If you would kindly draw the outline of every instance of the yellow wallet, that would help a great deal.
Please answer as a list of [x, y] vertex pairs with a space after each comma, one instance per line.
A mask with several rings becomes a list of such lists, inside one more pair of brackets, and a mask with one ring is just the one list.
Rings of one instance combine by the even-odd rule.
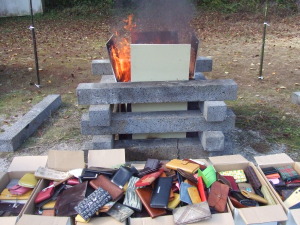
[[170, 169], [177, 170], [178, 168], [184, 170], [185, 172], [192, 173], [192, 174], [196, 172], [198, 170], [199, 166], [198, 164], [195, 164], [184, 160], [174, 159], [170, 161], [166, 164], [166, 167]]
[[30, 188], [34, 188], [36, 185], [38, 181], [35, 176], [35, 175], [31, 173], [27, 173], [19, 180], [18, 184], [21, 186]]
[[15, 195], [11, 194], [7, 188], [3, 190], [0, 195], [0, 200], [28, 200], [30, 196], [31, 195], [33, 190], [31, 190], [22, 195]]
[[56, 200], [53, 200], [49, 202], [42, 206], [42, 209], [45, 210], [50, 209], [54, 209], [56, 202]]
[[175, 209], [177, 207], [180, 202], [180, 194], [176, 193], [174, 193], [174, 199], [168, 203], [168, 208], [171, 209]]
[[193, 187], [189, 187], [187, 190], [191, 200], [193, 204], [196, 204], [201, 202], [201, 199], [198, 191], [196, 187], [194, 185]]

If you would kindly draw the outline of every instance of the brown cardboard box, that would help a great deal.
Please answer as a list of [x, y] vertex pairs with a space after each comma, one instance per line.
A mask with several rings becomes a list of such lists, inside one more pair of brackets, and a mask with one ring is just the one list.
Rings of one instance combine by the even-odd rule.
[[88, 155], [88, 167], [102, 167], [109, 168], [114, 167], [118, 165], [126, 163], [125, 162], [125, 149], [110, 149], [108, 150], [89, 150]]
[[91, 220], [87, 223], [85, 223], [77, 222], [76, 225], [126, 225], [126, 222], [124, 222], [122, 223], [109, 216], [107, 217], [99, 217], [91, 218]]
[[70, 225], [72, 224], [70, 218], [66, 217], [61, 217], [43, 216], [27, 215], [23, 215], [17, 223], [16, 225]]
[[[241, 208], [239, 209], [234, 207], [230, 201], [229, 202], [230, 207], [233, 212], [234, 220], [235, 224], [269, 224], [267, 225], [275, 224], [279, 222], [287, 221], [287, 217], [284, 210], [279, 202], [276, 197], [271, 190], [269, 190], [272, 196], [277, 204], [275, 205], [270, 205], [257, 207]], [[263, 177], [259, 172], [252, 162], [250, 162], [240, 155], [227, 155], [225, 156], [210, 157], [209, 159], [217, 172], [221, 171], [241, 169], [246, 169], [249, 165], [253, 168], [261, 183], [269, 187], [267, 183]]]
[[[40, 166], [46, 166], [47, 156], [18, 156], [20, 157], [15, 157], [12, 161], [9, 167], [7, 172], [1, 173], [0, 174], [0, 192], [6, 187], [11, 179], [20, 179], [24, 174], [29, 173], [34, 173], [36, 169]], [[0, 217], [0, 224], [15, 224], [17, 218], [21, 215], [25, 208], [25, 206], [18, 217]], [[34, 193], [35, 189], [33, 192]]]
[[[58, 151], [52, 150], [49, 151], [47, 163], [46, 167], [56, 170], [63, 171], [68, 171], [74, 169], [83, 168], [85, 167], [84, 158], [84, 151]], [[73, 224], [74, 221], [68, 217], [58, 217], [44, 216], [34, 215], [35, 208], [34, 200], [39, 192], [43, 190], [50, 182], [44, 179], [41, 179], [38, 184], [34, 192], [28, 202], [25, 206], [23, 212], [24, 215], [33, 215], [32, 219], [35, 217], [40, 217], [38, 220], [44, 221], [50, 224], [55, 224], [55, 221], [58, 221], [65, 225], [65, 221], [71, 221], [66, 224]], [[52, 218], [48, 222], [48, 218]], [[38, 223], [43, 225], [44, 223]]]
[[274, 190], [272, 186], [264, 175], [261, 169], [261, 168], [272, 167], [270, 166], [277, 167], [289, 165], [293, 166], [293, 167], [300, 175], [300, 163], [298, 162], [294, 162], [289, 156], [284, 153], [280, 153], [282, 154], [277, 154], [262, 156], [254, 157], [258, 165], [258, 169], [266, 181], [276, 197], [283, 207], [286, 212], [287, 212], [288, 218], [286, 225], [290, 225], [294, 224], [296, 225], [300, 225], [300, 209], [294, 209], [290, 210], [285, 206], [277, 192]]

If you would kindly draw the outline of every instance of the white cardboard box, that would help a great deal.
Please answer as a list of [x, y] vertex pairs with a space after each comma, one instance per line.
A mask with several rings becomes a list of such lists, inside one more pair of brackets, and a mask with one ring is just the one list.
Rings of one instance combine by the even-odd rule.
[[262, 156], [254, 157], [258, 165], [258, 169], [272, 190], [274, 194], [283, 207], [286, 212], [287, 212], [288, 218], [286, 225], [300, 225], [300, 209], [294, 209], [290, 210], [286, 207], [278, 194], [273, 188], [266, 177], [265, 177], [263, 172], [260, 168], [273, 167], [277, 167], [289, 165], [293, 166], [293, 167], [300, 175], [300, 163], [298, 162], [294, 162], [289, 156], [284, 153], [280, 153], [282, 154], [277, 154]]
[[[14, 157], [9, 167], [7, 172], [3, 173], [0, 173], [0, 192], [6, 187], [11, 179], [19, 179], [24, 175], [27, 173], [34, 173], [36, 169], [40, 166], [45, 166], [47, 161], [47, 156], [21, 156], [17, 157]], [[15, 224], [15, 223], [17, 219], [23, 212], [25, 208], [25, 205], [18, 217], [0, 217], [0, 224], [10, 225], [11, 224]], [[36, 187], [33, 192], [34, 193], [37, 187]]]
[[273, 198], [277, 204], [275, 205], [271, 205], [255, 207], [243, 208], [235, 208], [229, 200], [229, 205], [233, 213], [234, 219], [235, 224], [243, 224], [247, 224], [255, 225], [253, 224], [275, 225], [279, 222], [283, 222], [287, 220], [286, 214], [283, 208], [278, 200], [269, 187], [267, 183], [263, 177], [259, 172], [252, 162], [250, 162], [240, 155], [225, 155], [227, 156], [208, 157], [217, 172], [221, 171], [241, 169], [246, 169], [249, 165], [253, 168], [257, 176], [262, 184], [267, 186]]

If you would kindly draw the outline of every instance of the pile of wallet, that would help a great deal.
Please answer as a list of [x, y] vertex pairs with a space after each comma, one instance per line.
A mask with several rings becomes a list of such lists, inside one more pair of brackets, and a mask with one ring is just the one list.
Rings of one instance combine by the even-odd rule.
[[262, 170], [266, 177], [269, 181], [278, 194], [280, 195], [284, 203], [287, 208], [292, 209], [300, 208], [300, 176], [297, 172], [291, 165], [286, 165], [288, 166], [262, 168]]
[[34, 188], [37, 184], [37, 180], [34, 175], [35, 174], [27, 173], [20, 179], [11, 179], [10, 181], [2, 191], [0, 194], [0, 216], [18, 216], [27, 201], [32, 193]]

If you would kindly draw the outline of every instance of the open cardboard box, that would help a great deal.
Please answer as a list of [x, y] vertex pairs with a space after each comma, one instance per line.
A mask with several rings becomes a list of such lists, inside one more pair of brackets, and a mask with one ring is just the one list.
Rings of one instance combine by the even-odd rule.
[[294, 162], [289, 156], [284, 153], [280, 153], [282, 154], [275, 154], [271, 155], [261, 156], [254, 157], [258, 165], [258, 169], [266, 181], [268, 185], [281, 204], [288, 215], [288, 220], [286, 221], [286, 225], [291, 225], [293, 224], [300, 225], [300, 209], [295, 209], [289, 210], [284, 204], [282, 200], [278, 194], [274, 189], [265, 176], [261, 168], [272, 167], [278, 167], [282, 166], [291, 165], [300, 175], [300, 163], [298, 162]]
[[[27, 173], [34, 173], [39, 166], [45, 166], [47, 161], [47, 156], [18, 156], [20, 157], [15, 157], [12, 161], [9, 167], [7, 172], [3, 173], [0, 174], [0, 192], [2, 192], [6, 187], [12, 178], [13, 179], [19, 179], [24, 175]], [[15, 224], [16, 221], [20, 216], [23, 212], [25, 208], [25, 206], [24, 206], [20, 213], [18, 217], [0, 217], [0, 224], [10, 225], [11, 224]], [[34, 187], [36, 188], [32, 191], [34, 195], [35, 189], [38, 187]]]
[[276, 203], [276, 205], [269, 205], [256, 207], [242, 208], [235, 208], [229, 199], [229, 206], [233, 212], [234, 220], [235, 224], [263, 224], [274, 225], [287, 220], [287, 217], [284, 210], [276, 197], [269, 187], [266, 181], [252, 162], [250, 162], [240, 155], [225, 155], [227, 156], [208, 157], [217, 172], [222, 171], [230, 170], [245, 169], [249, 166], [253, 168], [256, 174], [262, 185], [266, 185], [269, 191]]
[[[84, 151], [66, 151], [50, 150], [48, 154], [48, 158], [47, 163], [45, 166], [51, 169], [65, 172], [74, 169], [85, 168], [84, 157]], [[49, 180], [41, 179], [37, 185], [36, 189], [27, 203], [24, 208], [22, 217], [26, 216], [22, 224], [26, 224], [25, 222], [31, 220], [26, 218], [31, 218], [31, 219], [37, 221], [41, 222], [35, 224], [64, 225], [74, 224], [74, 221], [68, 217], [56, 217], [46, 216], [34, 215], [35, 211], [35, 206], [34, 201], [38, 193], [48, 186]], [[31, 215], [30, 217], [27, 216]]]

